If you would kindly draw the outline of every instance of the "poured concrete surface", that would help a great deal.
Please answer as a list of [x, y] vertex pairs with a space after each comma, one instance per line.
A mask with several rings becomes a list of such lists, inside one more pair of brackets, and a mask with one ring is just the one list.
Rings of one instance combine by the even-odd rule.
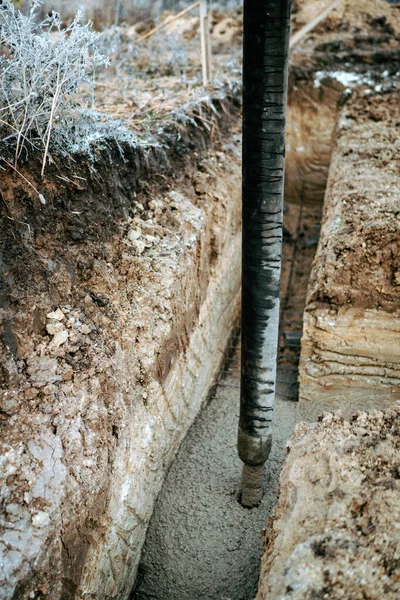
[[266, 471], [264, 498], [259, 508], [251, 510], [243, 509], [238, 501], [241, 463], [237, 456], [236, 441], [239, 405], [238, 377], [231, 376], [218, 385], [216, 395], [195, 422], [181, 447], [165, 481], [151, 521], [142, 558], [144, 577], [143, 591], [152, 593], [160, 600], [247, 600], [254, 597], [257, 589], [262, 545], [261, 533], [276, 501], [279, 488], [279, 473], [286, 453], [285, 446], [297, 420], [297, 403], [278, 400], [276, 408], [273, 447]]

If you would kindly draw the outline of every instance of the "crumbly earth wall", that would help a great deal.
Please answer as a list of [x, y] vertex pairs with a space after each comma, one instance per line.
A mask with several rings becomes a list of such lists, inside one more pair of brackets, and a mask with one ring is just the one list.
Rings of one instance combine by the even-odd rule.
[[315, 73], [293, 69], [289, 79], [288, 110], [288, 123], [286, 137], [286, 161], [285, 198], [291, 203], [313, 205], [322, 205], [328, 174], [335, 129], [339, 111], [339, 104], [345, 88], [340, 82], [331, 77], [326, 77], [322, 85], [314, 85]]
[[[136, 162], [101, 167], [97, 192], [90, 187], [65, 192], [60, 185], [42, 210], [13, 177], [2, 181], [3, 220], [1, 234], [1, 312], [3, 331], [1, 350], [1, 542], [0, 599], [126, 598], [130, 594], [154, 501], [177, 448], [201, 406], [220, 365], [231, 327], [237, 316], [240, 276], [240, 138], [232, 119], [227, 143], [214, 141], [214, 150], [207, 155], [208, 133], [193, 129], [176, 149], [152, 164], [152, 169], [138, 168]], [[78, 178], [68, 172], [70, 182], [83, 182]], [[123, 172], [130, 187], [121, 185]]]
[[399, 215], [400, 193], [400, 149], [398, 132], [400, 116], [397, 89], [368, 96], [364, 89], [357, 91], [345, 107], [339, 120], [325, 199], [323, 221], [320, 240], [311, 276], [305, 314], [300, 369], [300, 401], [309, 413], [312, 402], [315, 406], [315, 415], [324, 410], [342, 409], [347, 412], [356, 409], [390, 406], [400, 397], [400, 303], [400, 224]]
[[400, 563], [400, 476], [399, 472], [400, 450], [400, 412], [387, 410], [383, 412], [359, 413], [350, 421], [331, 413], [326, 414], [321, 422], [309, 426], [299, 423], [288, 445], [288, 455], [281, 474], [279, 503], [264, 533], [264, 553], [257, 600], [309, 600], [313, 598], [328, 598], [332, 600], [367, 598], [371, 600], [396, 600], [400, 595], [399, 567]]

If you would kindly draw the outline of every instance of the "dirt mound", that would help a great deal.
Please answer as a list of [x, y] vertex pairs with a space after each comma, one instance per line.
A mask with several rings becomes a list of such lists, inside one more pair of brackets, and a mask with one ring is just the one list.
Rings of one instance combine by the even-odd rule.
[[[291, 61], [293, 67], [301, 67], [310, 71], [317, 70], [339, 70], [368, 73], [374, 72], [395, 74], [400, 69], [400, 12], [397, 7], [380, 0], [363, 0], [351, 2], [346, 0], [341, 2], [326, 18], [303, 38], [292, 50]], [[329, 5], [328, 1], [322, 2], [318, 0], [307, 2], [299, 0], [294, 3], [292, 17], [292, 31], [296, 32]]]
[[[399, 35], [400, 31], [400, 11], [383, 0], [346, 0], [330, 13], [326, 19], [313, 31], [318, 34], [335, 31], [382, 32]], [[298, 29], [309, 22], [331, 3], [326, 0], [313, 0], [305, 2], [304, 0], [295, 0], [293, 7], [293, 28]]]

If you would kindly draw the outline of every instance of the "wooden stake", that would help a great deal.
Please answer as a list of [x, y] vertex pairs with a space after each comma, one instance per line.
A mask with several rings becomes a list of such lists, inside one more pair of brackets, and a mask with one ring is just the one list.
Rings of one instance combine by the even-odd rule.
[[147, 33], [143, 35], [136, 40], [136, 44], [148, 38], [153, 35], [161, 29], [167, 26], [175, 21], [201, 4], [200, 0], [199, 0], [194, 3], [170, 19], [162, 23]]
[[342, 0], [335, 0], [331, 4], [318, 15], [302, 28], [291, 37], [289, 45], [290, 50], [295, 45], [308, 33], [317, 25], [324, 19], [328, 16], [328, 14], [340, 4]]
[[203, 85], [207, 86], [211, 79], [211, 51], [210, 38], [209, 23], [208, 0], [200, 0], [200, 29], [201, 43], [202, 63]]

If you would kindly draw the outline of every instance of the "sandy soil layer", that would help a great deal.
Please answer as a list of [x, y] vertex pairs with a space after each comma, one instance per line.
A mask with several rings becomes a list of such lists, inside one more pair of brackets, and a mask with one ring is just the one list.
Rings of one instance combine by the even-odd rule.
[[320, 423], [308, 426], [300, 422], [288, 446], [289, 453], [282, 471], [280, 483], [280, 499], [273, 518], [269, 521], [264, 537], [265, 550], [257, 600], [304, 600], [314, 598], [327, 598], [331, 600], [367, 598], [371, 600], [396, 600], [400, 594], [400, 584], [398, 575], [400, 548], [399, 522], [400, 490], [399, 468], [400, 450], [400, 412], [390, 410], [383, 412], [359, 413], [350, 422], [328, 412]]
[[400, 315], [399, 311], [400, 291], [400, 271], [399, 254], [400, 238], [399, 203], [400, 199], [399, 184], [400, 149], [398, 132], [400, 117], [398, 98], [399, 92], [396, 86], [394, 90], [371, 95], [359, 90], [347, 104], [340, 118], [325, 201], [321, 237], [311, 277], [305, 315], [300, 372], [300, 396], [302, 404], [314, 402], [316, 412], [336, 407], [346, 410], [392, 405], [399, 398], [400, 370]]

